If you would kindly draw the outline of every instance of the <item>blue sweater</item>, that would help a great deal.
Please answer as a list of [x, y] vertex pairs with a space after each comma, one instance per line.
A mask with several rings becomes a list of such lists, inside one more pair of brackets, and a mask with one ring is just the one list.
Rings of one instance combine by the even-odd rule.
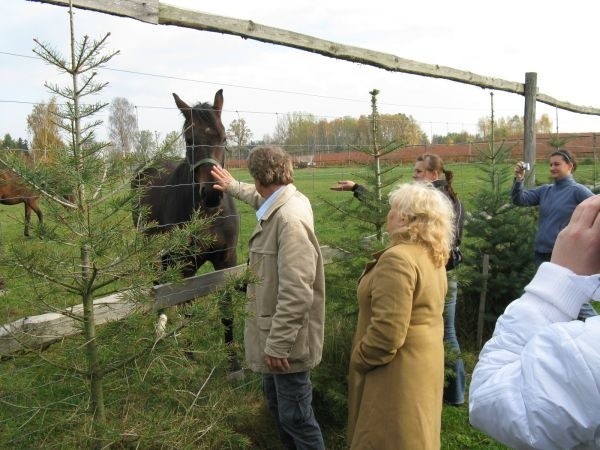
[[513, 204], [519, 206], [540, 206], [538, 229], [536, 234], [534, 247], [536, 252], [543, 253], [551, 253], [557, 236], [561, 229], [567, 225], [576, 206], [587, 198], [594, 195], [591, 190], [575, 181], [571, 175], [548, 184], [532, 189], [523, 190], [523, 182], [515, 180], [512, 187], [511, 195]]

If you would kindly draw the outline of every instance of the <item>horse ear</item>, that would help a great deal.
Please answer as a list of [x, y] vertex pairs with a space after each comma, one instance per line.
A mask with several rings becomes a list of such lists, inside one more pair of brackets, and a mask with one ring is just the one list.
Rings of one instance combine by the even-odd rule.
[[191, 107], [189, 106], [182, 100], [180, 98], [176, 93], [172, 94], [175, 100], [175, 102], [178, 108], [184, 116], [187, 121], [190, 121], [192, 116], [191, 111]]
[[217, 117], [221, 118], [221, 113], [224, 101], [223, 94], [223, 90], [221, 89], [216, 92], [214, 101], [213, 106], [213, 108]]

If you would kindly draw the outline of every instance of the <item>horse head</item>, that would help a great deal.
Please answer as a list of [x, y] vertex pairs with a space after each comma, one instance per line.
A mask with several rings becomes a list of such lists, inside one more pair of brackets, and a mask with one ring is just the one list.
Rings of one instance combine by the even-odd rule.
[[214, 188], [215, 181], [211, 174], [212, 167], [217, 165], [222, 167], [224, 163], [226, 135], [224, 126], [221, 120], [221, 115], [223, 104], [223, 92], [221, 88], [216, 92], [213, 105], [206, 103], [199, 103], [192, 107], [179, 98], [177, 94], [173, 93], [175, 102], [185, 119], [183, 128], [186, 145], [186, 160], [193, 175], [193, 182], [199, 186], [199, 197], [200, 207], [206, 209], [219, 207], [223, 194]]

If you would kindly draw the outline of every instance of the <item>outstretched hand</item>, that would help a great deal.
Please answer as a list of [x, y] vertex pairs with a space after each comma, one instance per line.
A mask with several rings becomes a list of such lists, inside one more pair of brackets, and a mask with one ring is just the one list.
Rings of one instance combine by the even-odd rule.
[[559, 234], [552, 252], [551, 262], [567, 268], [579, 275], [588, 275], [600, 273], [600, 195], [596, 195], [585, 200], [576, 207], [569, 223]]
[[234, 177], [225, 169], [221, 167], [215, 165], [211, 170], [211, 174], [215, 180], [215, 184], [213, 186], [214, 189], [224, 192], [226, 192], [230, 184], [236, 181]]
[[348, 180], [345, 180], [341, 181], [337, 181], [337, 185], [330, 187], [331, 190], [340, 191], [351, 191], [352, 189], [356, 184], [354, 181]]

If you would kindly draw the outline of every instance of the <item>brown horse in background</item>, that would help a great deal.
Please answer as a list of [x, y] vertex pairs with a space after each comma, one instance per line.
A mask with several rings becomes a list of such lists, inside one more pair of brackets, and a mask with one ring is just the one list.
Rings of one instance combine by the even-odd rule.
[[5, 169], [0, 172], [0, 204], [9, 205], [16, 205], [20, 203], [24, 203], [25, 212], [24, 235], [28, 237], [29, 233], [31, 214], [33, 210], [36, 214], [41, 225], [43, 222], [43, 215], [38, 203], [39, 195], [32, 191], [20, 177], [12, 171]]

